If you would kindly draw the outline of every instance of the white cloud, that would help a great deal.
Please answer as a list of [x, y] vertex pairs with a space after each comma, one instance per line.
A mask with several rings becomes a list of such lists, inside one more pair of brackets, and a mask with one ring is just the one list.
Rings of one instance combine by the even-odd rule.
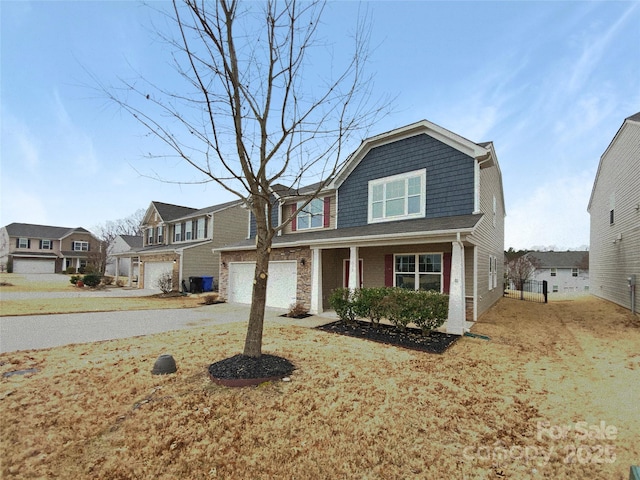
[[10, 113], [2, 110], [2, 152], [3, 162], [15, 162], [26, 167], [31, 174], [36, 173], [40, 165], [40, 156], [36, 137], [25, 123]]
[[537, 187], [531, 192], [524, 191], [520, 192], [521, 200], [516, 201], [508, 210], [505, 229], [505, 248], [513, 247], [517, 249], [524, 248], [529, 248], [535, 245], [555, 245], [561, 249], [572, 248], [589, 244], [589, 233], [590, 219], [586, 210], [593, 183], [594, 172], [584, 171], [573, 176], [554, 179]]

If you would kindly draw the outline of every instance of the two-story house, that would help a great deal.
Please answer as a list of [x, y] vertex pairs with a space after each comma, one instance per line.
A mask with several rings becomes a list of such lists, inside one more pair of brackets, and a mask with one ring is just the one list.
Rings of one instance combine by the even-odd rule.
[[535, 268], [531, 279], [548, 282], [548, 291], [551, 298], [572, 297], [589, 293], [589, 251], [539, 252], [527, 252], [525, 256]]
[[189, 287], [189, 277], [213, 277], [216, 283], [219, 276], [219, 254], [212, 255], [212, 248], [221, 247], [245, 238], [247, 233], [247, 211], [241, 207], [241, 201], [232, 201], [201, 209], [193, 208], [152, 201], [144, 216], [142, 227], [143, 233], [142, 246], [114, 256], [130, 259], [129, 271], [135, 271], [135, 263], [139, 264], [138, 288], [157, 288], [158, 279], [168, 271], [172, 276], [172, 287], [174, 291], [181, 290], [184, 284]]
[[[640, 112], [625, 119], [622, 125], [601, 157], [592, 190], [588, 206], [590, 217], [590, 292], [594, 295], [616, 303], [637, 312], [640, 308], [637, 298], [640, 280]], [[628, 283], [635, 282], [635, 286]]]
[[[267, 306], [285, 308], [300, 302], [314, 314], [330, 308], [327, 299], [336, 287], [400, 286], [406, 288], [436, 290], [450, 295], [450, 317], [446, 325], [449, 332], [463, 334], [466, 320], [474, 321], [502, 296], [505, 210], [500, 169], [492, 143], [478, 144], [425, 120], [365, 140], [326, 187], [273, 241], [267, 295]], [[255, 230], [251, 224], [248, 239], [238, 244], [221, 248], [220, 293], [231, 302], [249, 303], [251, 299], [255, 259]], [[300, 195], [275, 188], [273, 194], [278, 200], [278, 221], [285, 219], [296, 209]]]
[[91, 254], [100, 251], [100, 241], [87, 230], [81, 227], [74, 228], [17, 223], [12, 223], [0, 229], [0, 261], [6, 268], [16, 273], [58, 273], [71, 269], [77, 272], [86, 266]]
[[116, 236], [109, 247], [107, 257], [107, 262], [105, 272], [107, 275], [131, 277], [132, 279], [137, 278], [139, 273], [138, 269], [139, 263], [130, 261], [131, 257], [127, 258], [120, 255], [141, 249], [143, 245], [143, 236], [122, 234]]

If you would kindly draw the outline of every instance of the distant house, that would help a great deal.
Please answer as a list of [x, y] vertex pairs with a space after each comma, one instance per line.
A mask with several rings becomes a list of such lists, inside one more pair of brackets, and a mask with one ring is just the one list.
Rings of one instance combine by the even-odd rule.
[[[628, 279], [635, 277], [636, 284], [640, 279], [640, 112], [625, 119], [622, 125], [601, 157], [588, 206], [590, 217], [590, 269], [591, 293], [627, 308], [631, 308], [631, 291]], [[636, 312], [639, 306], [636, 300]]]
[[587, 293], [589, 292], [589, 251], [566, 251], [564, 252], [529, 252], [525, 256], [536, 267], [532, 279], [542, 281], [546, 280], [548, 283], [548, 291], [551, 298], [562, 296], [574, 296]]
[[105, 273], [114, 276], [119, 275], [128, 277], [132, 276], [137, 278], [139, 265], [136, 260], [135, 263], [125, 260], [122, 256], [118, 256], [118, 254], [135, 251], [143, 246], [143, 237], [132, 235], [118, 235], [113, 241], [109, 248]]
[[77, 272], [85, 267], [92, 253], [100, 251], [100, 241], [87, 230], [81, 227], [74, 228], [20, 223], [12, 223], [0, 229], [0, 261], [5, 269], [11, 270], [15, 273], [58, 273], [70, 269]]
[[217, 282], [219, 274], [219, 253], [212, 253], [212, 248], [221, 247], [246, 238], [248, 214], [239, 201], [232, 201], [200, 209], [152, 201], [147, 210], [142, 223], [143, 234], [141, 247], [114, 254], [121, 259], [120, 265], [129, 263], [129, 269], [135, 271], [135, 264], [139, 265], [138, 288], [156, 289], [158, 281], [166, 272], [172, 275], [172, 289], [176, 291], [190, 285], [189, 277], [213, 277], [213, 282]]
[[[474, 321], [503, 296], [500, 280], [503, 275], [504, 225], [505, 213], [501, 174], [493, 143], [475, 143], [428, 121], [424, 120], [364, 140], [333, 179], [273, 240], [266, 300], [267, 307], [287, 308], [298, 303], [316, 314], [330, 308], [329, 298], [334, 288], [348, 288], [393, 286], [416, 290], [433, 290], [448, 294], [450, 299], [449, 317], [446, 327], [450, 333], [462, 334], [466, 327], [465, 320]], [[251, 219], [248, 240], [221, 249], [220, 294], [231, 302], [250, 304], [256, 259], [255, 220]], [[298, 209], [305, 193], [314, 193], [317, 189], [309, 186], [301, 190], [273, 189], [276, 205], [272, 222], [280, 223]]]

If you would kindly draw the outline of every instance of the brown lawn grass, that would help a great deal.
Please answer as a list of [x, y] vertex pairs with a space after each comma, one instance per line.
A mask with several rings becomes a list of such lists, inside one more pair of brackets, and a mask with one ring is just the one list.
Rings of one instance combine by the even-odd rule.
[[[60, 279], [55, 281], [47, 280], [49, 281], [40, 280], [36, 282], [26, 278], [19, 274], [12, 274], [2, 272], [4, 273], [0, 273], [0, 284], [10, 284], [10, 286], [0, 286], [0, 291], [15, 292], [53, 292], [68, 291], [73, 288], [69, 281], [71, 276], [61, 274], [59, 275]], [[46, 278], [50, 278], [48, 275]]]
[[[38, 373], [0, 378], [2, 478], [204, 479], [343, 478], [390, 479], [490, 478], [625, 479], [640, 457], [638, 401], [640, 394], [640, 328], [629, 312], [607, 302], [591, 298], [543, 305], [504, 299], [485, 315], [474, 331], [491, 336], [491, 341], [463, 337], [443, 355], [431, 355], [284, 324], [266, 325], [264, 351], [287, 357], [299, 367], [288, 382], [277, 382], [249, 388], [231, 389], [214, 385], [207, 377], [207, 365], [240, 351], [245, 325], [233, 324], [179, 331], [139, 338], [0, 355], [0, 372], [36, 368]], [[178, 364], [178, 373], [161, 377], [149, 374], [156, 357], [171, 352]], [[589, 426], [607, 422], [609, 439], [585, 438], [575, 428], [577, 421]], [[556, 438], [562, 424], [572, 426], [565, 438]], [[548, 427], [539, 437], [538, 422], [548, 422]], [[540, 452], [553, 452], [546, 463]]]
[[0, 316], [36, 315], [43, 314], [72, 313], [138, 310], [192, 308], [202, 305], [203, 299], [196, 296], [160, 298], [161, 297], [114, 297], [98, 298], [94, 297], [66, 298], [43, 298], [24, 300], [3, 300], [0, 306]]

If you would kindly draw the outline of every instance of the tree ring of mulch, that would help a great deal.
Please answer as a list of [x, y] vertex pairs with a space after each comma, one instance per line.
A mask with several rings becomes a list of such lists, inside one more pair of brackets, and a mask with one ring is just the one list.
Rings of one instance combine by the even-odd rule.
[[230, 387], [239, 387], [257, 385], [265, 382], [278, 380], [288, 376], [295, 370], [295, 366], [287, 359], [273, 355], [263, 354], [258, 358], [238, 354], [214, 363], [209, 366], [209, 376], [214, 383]]
[[420, 329], [412, 328], [407, 328], [403, 331], [391, 325], [383, 324], [373, 324], [369, 322], [359, 320], [349, 323], [342, 320], [339, 320], [334, 322], [316, 327], [316, 329], [336, 334], [359, 338], [394, 346], [431, 353], [442, 354], [454, 343], [460, 338], [459, 336], [436, 331], [432, 331], [429, 335], [424, 335]]
[[281, 314], [280, 317], [287, 318], [300, 319], [304, 319], [313, 316], [313, 314], [307, 313], [304, 314], [294, 315], [285, 314]]

